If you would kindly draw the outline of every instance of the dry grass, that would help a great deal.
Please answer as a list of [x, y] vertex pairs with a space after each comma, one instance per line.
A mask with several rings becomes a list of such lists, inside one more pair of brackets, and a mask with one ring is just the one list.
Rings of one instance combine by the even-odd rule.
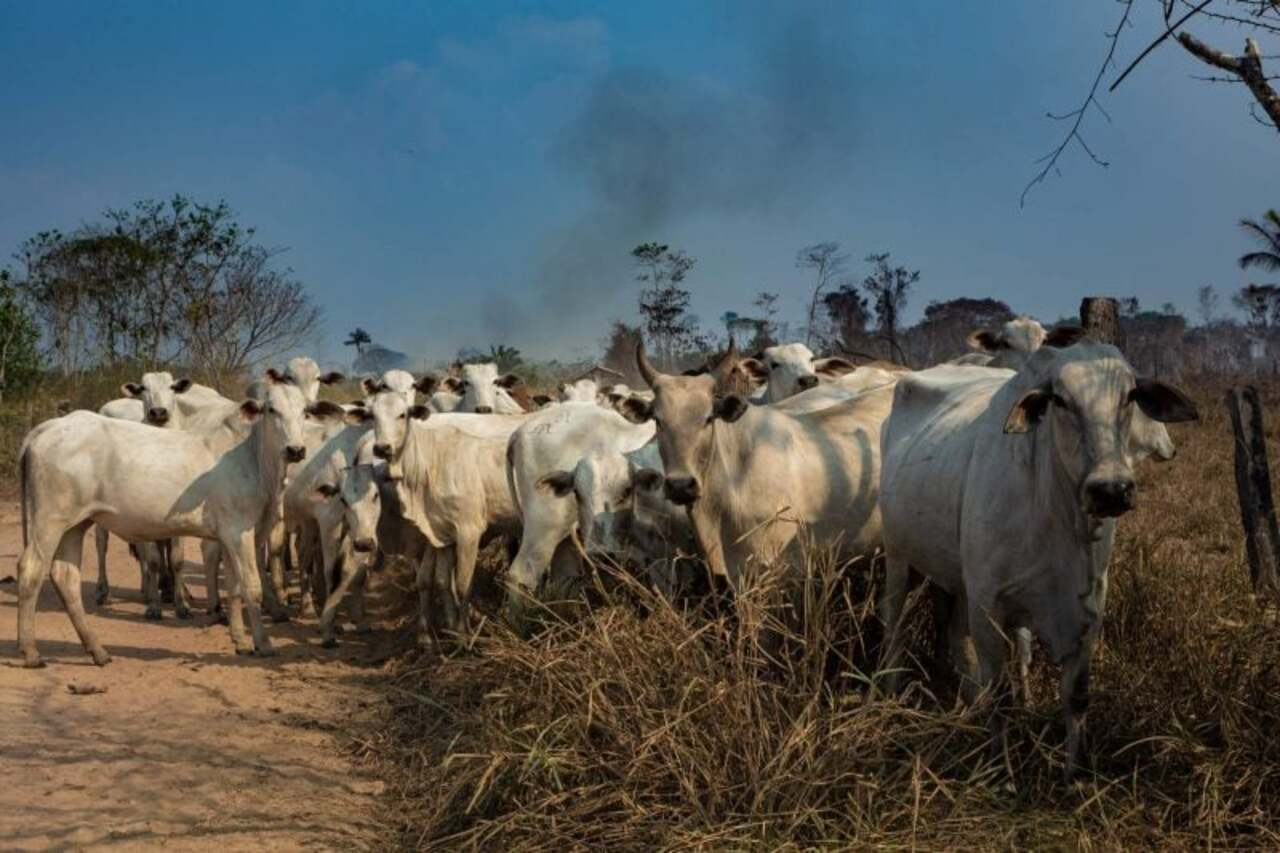
[[[803, 641], [792, 634], [772, 664], [765, 664], [757, 627], [794, 622], [756, 595], [728, 615], [676, 609], [635, 590], [604, 598], [578, 618], [554, 623], [532, 640], [520, 640], [489, 621], [472, 652], [450, 658], [426, 655], [404, 661], [390, 682], [386, 725], [366, 748], [391, 781], [387, 817], [399, 846], [412, 848], [571, 849], [891, 847], [1003, 848], [1280, 847], [1280, 631], [1272, 614], [1251, 599], [1235, 503], [1229, 428], [1216, 388], [1203, 387], [1201, 423], [1176, 430], [1179, 459], [1143, 470], [1141, 507], [1125, 520], [1114, 559], [1105, 637], [1096, 658], [1088, 746], [1097, 766], [1074, 786], [1062, 782], [1056, 680], [1046, 665], [1035, 668], [1033, 708], [1012, 713], [1009, 755], [993, 760], [986, 741], [986, 710], [957, 707], [949, 680], [917, 672], [898, 700], [878, 695], [868, 677], [879, 635], [868, 603], [875, 587], [865, 567], [855, 567], [843, 582], [830, 566], [811, 565]], [[928, 657], [930, 623], [923, 605], [915, 613], [915, 653]]]

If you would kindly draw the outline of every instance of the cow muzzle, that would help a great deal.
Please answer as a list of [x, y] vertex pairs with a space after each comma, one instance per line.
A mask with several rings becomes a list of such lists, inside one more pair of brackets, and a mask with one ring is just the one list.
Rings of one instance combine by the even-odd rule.
[[148, 409], [147, 416], [148, 423], [158, 426], [163, 426], [167, 424], [170, 418], [167, 408], [161, 407]]
[[371, 538], [361, 538], [353, 542], [353, 547], [356, 552], [363, 553], [372, 553], [376, 548], [376, 542]]
[[700, 496], [700, 485], [695, 477], [666, 477], [664, 483], [664, 494], [669, 501], [681, 506], [691, 506]]
[[284, 448], [284, 457], [287, 462], [291, 463], [295, 463], [303, 461], [306, 455], [306, 447], [299, 445], [291, 445]]
[[381, 443], [379, 444], [375, 444], [372, 450], [374, 456], [383, 460], [390, 460], [392, 457], [392, 446], [388, 443]]
[[819, 384], [819, 378], [815, 375], [808, 375], [800, 377], [796, 380], [796, 384], [799, 391], [809, 390], [815, 387]]
[[1136, 483], [1130, 478], [1112, 478], [1090, 481], [1084, 485], [1086, 509], [1089, 515], [1105, 518], [1112, 518], [1120, 516], [1134, 508], [1136, 504]]

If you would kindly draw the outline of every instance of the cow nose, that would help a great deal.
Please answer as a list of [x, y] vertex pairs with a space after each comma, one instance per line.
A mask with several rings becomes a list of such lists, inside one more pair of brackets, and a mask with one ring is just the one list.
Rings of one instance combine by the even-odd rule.
[[294, 445], [286, 446], [284, 454], [287, 462], [300, 462], [305, 458], [306, 450], [305, 446]]
[[1117, 517], [1134, 508], [1136, 495], [1136, 485], [1132, 479], [1124, 478], [1115, 478], [1090, 482], [1086, 484], [1086, 496], [1091, 514], [1103, 517]]
[[374, 540], [370, 538], [362, 538], [356, 540], [353, 544], [354, 550], [361, 553], [368, 553], [374, 551], [376, 547], [376, 544]]
[[167, 422], [169, 418], [169, 414], [167, 408], [163, 407], [155, 407], [148, 410], [148, 419], [152, 422], [158, 424], [163, 424]]
[[391, 445], [386, 443], [380, 443], [373, 446], [373, 453], [375, 457], [385, 460], [390, 460], [392, 454], [391, 449]]
[[484, 414], [490, 414], [494, 411], [491, 406], [477, 406], [475, 409], [475, 413]]
[[819, 383], [819, 378], [815, 375], [808, 375], [797, 378], [797, 384], [800, 390], [807, 390], [816, 387]]
[[668, 500], [678, 505], [688, 506], [694, 503], [700, 495], [700, 485], [695, 477], [666, 477], [664, 484], [664, 491]]

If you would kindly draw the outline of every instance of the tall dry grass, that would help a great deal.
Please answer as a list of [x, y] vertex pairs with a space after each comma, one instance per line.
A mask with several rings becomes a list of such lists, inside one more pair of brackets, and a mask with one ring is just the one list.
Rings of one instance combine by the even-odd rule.
[[[808, 603], [788, 612], [762, 591], [729, 610], [674, 606], [629, 586], [525, 641], [488, 621], [471, 652], [444, 658], [429, 653], [401, 662], [389, 681], [386, 725], [364, 746], [391, 781], [387, 817], [398, 845], [410, 848], [563, 849], [706, 849], [846, 847], [1019, 848], [1280, 847], [1280, 631], [1273, 612], [1251, 598], [1235, 500], [1229, 427], [1216, 386], [1200, 386], [1201, 422], [1174, 430], [1180, 453], [1173, 463], [1143, 467], [1139, 508], [1123, 520], [1112, 566], [1106, 629], [1096, 658], [1087, 745], [1095, 766], [1073, 785], [1061, 781], [1061, 729], [1053, 668], [1036, 661], [1031, 708], [1011, 711], [1008, 755], [992, 756], [986, 734], [988, 708], [957, 705], [952, 680], [926, 666], [932, 646], [924, 598], [913, 614], [915, 668], [906, 691], [896, 699], [879, 694], [872, 678], [879, 628], [873, 615], [874, 573], [859, 565], [842, 573], [814, 555], [800, 597]], [[760, 626], [771, 626], [782, 641], [762, 649]], [[1276, 413], [1277, 389], [1268, 389], [1269, 410]]]

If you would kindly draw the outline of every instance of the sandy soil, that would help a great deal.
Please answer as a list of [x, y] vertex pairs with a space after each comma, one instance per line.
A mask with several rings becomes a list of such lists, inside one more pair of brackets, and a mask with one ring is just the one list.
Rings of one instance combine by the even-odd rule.
[[[90, 622], [114, 660], [104, 668], [95, 667], [83, 651], [50, 583], [46, 584], [36, 625], [40, 649], [49, 666], [35, 670], [22, 669], [16, 648], [16, 584], [0, 583], [0, 849], [263, 850], [368, 848], [378, 843], [373, 815], [382, 784], [365, 774], [348, 758], [350, 740], [360, 738], [377, 698], [371, 688], [394, 642], [387, 630], [358, 638], [348, 632], [337, 650], [322, 650], [314, 621], [268, 626], [280, 655], [271, 659], [235, 656], [227, 629], [204, 614], [202, 573], [189, 561], [185, 578], [195, 597], [196, 614], [190, 622], [177, 621], [168, 605], [160, 623], [143, 619], [138, 572], [123, 543], [113, 539], [108, 571], [114, 596], [104, 607], [93, 604], [97, 567], [89, 535], [82, 589]], [[16, 503], [0, 503], [0, 581], [13, 575], [22, 540]], [[68, 686], [105, 688], [105, 693], [74, 695]], [[194, 539], [185, 546], [188, 560], [199, 559]]]

